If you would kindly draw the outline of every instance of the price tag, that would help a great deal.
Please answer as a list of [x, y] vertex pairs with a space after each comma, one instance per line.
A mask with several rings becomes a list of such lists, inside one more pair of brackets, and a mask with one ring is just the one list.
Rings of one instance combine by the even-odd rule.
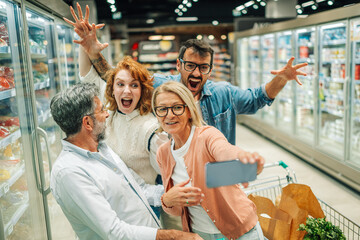
[[8, 233], [8, 237], [12, 232], [13, 230], [13, 226], [11, 223], [8, 228], [7, 235]]
[[9, 190], [9, 185], [6, 181], [6, 183], [4, 183], [3, 190], [4, 194], [6, 194]]

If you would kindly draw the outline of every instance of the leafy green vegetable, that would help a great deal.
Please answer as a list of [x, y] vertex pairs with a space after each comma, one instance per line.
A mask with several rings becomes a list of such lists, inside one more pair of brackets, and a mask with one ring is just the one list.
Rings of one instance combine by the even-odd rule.
[[324, 218], [307, 218], [306, 225], [302, 224], [299, 225], [299, 227], [298, 231], [306, 231], [307, 233], [304, 238], [304, 240], [326, 240], [330, 239], [339, 240], [344, 240], [346, 239], [339, 227], [335, 226]]

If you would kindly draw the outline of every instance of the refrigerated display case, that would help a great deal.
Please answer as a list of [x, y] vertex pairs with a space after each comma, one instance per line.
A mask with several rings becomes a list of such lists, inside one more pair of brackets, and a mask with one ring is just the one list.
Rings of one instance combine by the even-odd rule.
[[0, 0], [0, 41], [1, 45], [0, 50], [0, 98], [0, 239], [46, 239], [46, 225], [44, 216], [42, 196], [38, 191], [36, 181], [34, 178], [33, 171], [35, 164], [34, 159], [36, 155], [35, 149], [34, 136], [35, 129], [32, 116], [34, 116], [31, 106], [31, 99], [27, 97], [30, 93], [30, 89], [27, 86], [28, 82], [27, 67], [24, 61], [25, 47], [22, 40], [21, 21], [20, 17], [21, 15], [20, 5], [15, 2]]
[[[235, 33], [235, 42], [240, 43], [250, 38], [249, 45], [257, 41], [250, 41], [254, 37], [262, 39], [261, 54], [259, 69], [264, 73], [268, 72], [273, 60], [277, 63], [272, 69], [278, 69], [282, 67], [292, 54], [296, 56], [294, 64], [307, 62], [308, 66], [301, 70], [307, 73], [307, 77], [299, 76], [302, 86], [297, 85], [295, 81], [286, 83], [287, 85], [276, 98], [268, 111], [263, 111], [263, 119], [250, 116], [240, 116], [238, 120], [269, 138], [340, 180], [360, 192], [360, 162], [359, 151], [360, 125], [358, 120], [359, 116], [360, 76], [360, 39], [359, 35], [360, 29], [360, 4], [336, 9], [312, 15], [304, 18], [277, 23], [261, 28]], [[241, 44], [237, 44], [235, 50], [236, 67], [242, 70], [242, 57], [236, 55], [241, 54]], [[247, 79], [235, 79], [236, 83], [249, 81], [251, 83], [254, 78], [250, 73]], [[250, 50], [248, 59], [250, 63], [254, 59]], [[255, 67], [249, 63], [249, 72], [253, 71]], [[257, 87], [261, 84], [257, 83], [250, 86]], [[274, 117], [270, 112], [276, 112]]]
[[[279, 94], [275, 101], [277, 105], [275, 109], [277, 109], [276, 113], [277, 117], [276, 116], [277, 122], [277, 126], [281, 126], [281, 130], [287, 133], [292, 134], [294, 129], [293, 126], [294, 118], [293, 120], [294, 103], [293, 99], [294, 95], [293, 92], [293, 88], [294, 82], [289, 83], [285, 85], [285, 86]], [[293, 55], [293, 48], [292, 44], [293, 40], [293, 36], [291, 31], [278, 32], [276, 36], [277, 46], [277, 52], [276, 65], [274, 69], [280, 69], [287, 64], [287, 62]]]
[[59, 73], [61, 88], [63, 89], [75, 84], [75, 83], [79, 82], [77, 71], [78, 67], [76, 63], [78, 50], [78, 45], [73, 43], [74, 37], [74, 33], [73, 29], [68, 26], [58, 22], [56, 23], [57, 43], [57, 60], [59, 63]]
[[295, 45], [296, 43], [295, 52], [295, 63], [308, 63], [307, 67], [302, 70], [308, 75], [306, 76], [297, 76], [303, 85], [301, 87], [295, 86], [295, 124], [295, 133], [296, 137], [310, 144], [314, 144], [315, 140], [315, 99], [317, 99], [316, 89], [316, 80], [317, 82], [316, 74], [317, 62], [315, 58], [315, 36], [316, 32], [315, 27], [304, 28], [296, 29], [294, 33], [295, 35]]
[[344, 105], [345, 93], [346, 57], [347, 29], [346, 22], [336, 22], [334, 23], [326, 24], [319, 27], [319, 44], [320, 48], [319, 55], [319, 108], [320, 112], [319, 119], [319, 146], [330, 152], [339, 156], [342, 156], [344, 151], [345, 127], [345, 110]]
[[[248, 54], [249, 58], [248, 62], [246, 61], [242, 61], [242, 65], [241, 68], [248, 68], [248, 74], [249, 72], [248, 78], [249, 79], [245, 78], [240, 81], [244, 82], [248, 82], [248, 87], [253, 88], [259, 87], [261, 83], [261, 73], [262, 75], [260, 64], [261, 60], [260, 43], [260, 36], [250, 36], [248, 42], [249, 40], [249, 50]], [[259, 118], [262, 116], [261, 111], [258, 111], [254, 116], [254, 117]], [[248, 63], [249, 65], [246, 64]], [[244, 77], [246, 76], [245, 74]]]
[[350, 162], [357, 165], [360, 165], [360, 18], [356, 18], [350, 22], [351, 53], [351, 70], [350, 79], [352, 88], [351, 97], [351, 113], [350, 118], [351, 122], [350, 141]]
[[[260, 82], [262, 83], [266, 83], [272, 80], [272, 76], [270, 72], [270, 71], [275, 69], [275, 65], [276, 61], [275, 56], [275, 34], [266, 34], [260, 37], [261, 41], [261, 48], [260, 46], [261, 52], [261, 67], [258, 69], [262, 72], [260, 76], [261, 78]], [[276, 124], [276, 120], [275, 116], [276, 108], [274, 104], [272, 107], [266, 106], [261, 110], [262, 114], [262, 118], [266, 123], [267, 121], [270, 125], [274, 125]], [[260, 85], [260, 84], [256, 86], [257, 87], [261, 86]]]

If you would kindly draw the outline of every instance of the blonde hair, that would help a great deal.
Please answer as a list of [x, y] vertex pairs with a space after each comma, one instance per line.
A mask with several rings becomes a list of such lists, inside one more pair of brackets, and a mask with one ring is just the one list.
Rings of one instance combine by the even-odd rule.
[[[161, 93], [165, 93], [167, 92], [176, 94], [187, 106], [190, 112], [191, 117], [190, 122], [191, 126], [195, 126], [198, 127], [202, 126], [206, 124], [202, 118], [200, 113], [198, 111], [193, 95], [189, 89], [181, 83], [173, 81], [169, 81], [157, 87], [153, 93], [152, 100], [152, 108], [155, 115], [156, 115], [155, 110], [155, 105], [157, 96]], [[161, 127], [157, 130], [160, 131], [164, 131]]]
[[136, 108], [140, 110], [140, 115], [145, 115], [151, 111], [151, 97], [153, 89], [153, 79], [147, 69], [141, 64], [132, 59], [130, 56], [126, 56], [118, 63], [116, 67], [110, 70], [106, 73], [105, 78], [107, 80], [106, 91], [105, 90], [106, 105], [109, 104], [108, 109], [112, 111], [116, 111], [118, 107], [114, 95], [113, 96], [114, 87], [113, 87], [115, 79], [116, 74], [121, 70], [125, 70], [129, 71], [132, 77], [140, 82], [141, 88], [141, 96]]

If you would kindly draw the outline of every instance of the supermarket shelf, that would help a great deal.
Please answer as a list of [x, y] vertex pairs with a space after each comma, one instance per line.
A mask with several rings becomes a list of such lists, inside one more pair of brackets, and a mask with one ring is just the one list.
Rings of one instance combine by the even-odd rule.
[[5, 224], [4, 228], [5, 238], [11, 234], [13, 230], [13, 228], [25, 212], [28, 208], [29, 206], [29, 202], [25, 202], [27, 203], [20, 205], [20, 206], [16, 211], [9, 222], [6, 224]]
[[16, 92], [14, 88], [11, 89], [0, 91], [0, 100], [6, 99], [12, 97], [16, 96]]
[[31, 58], [34, 59], [38, 59], [47, 58], [46, 51], [43, 49], [38, 49], [35, 51], [32, 50], [31, 53]]
[[320, 110], [323, 112], [325, 112], [332, 115], [339, 117], [344, 117], [344, 116], [343, 112], [337, 111], [335, 111], [329, 110], [325, 108]]
[[35, 91], [38, 90], [46, 88], [50, 86], [50, 82], [49, 78], [44, 81], [39, 83], [35, 83], [34, 86]]
[[322, 61], [322, 65], [328, 65], [333, 63], [340, 64], [345, 64], [345, 59], [334, 59], [332, 60]]
[[19, 128], [18, 130], [17, 130], [1, 140], [0, 143], [0, 148], [6, 147], [8, 145], [15, 142], [15, 141], [21, 137], [21, 133]]
[[332, 46], [341, 45], [345, 45], [346, 43], [346, 39], [340, 39], [338, 40], [334, 40], [323, 42], [323, 46]]
[[0, 197], [1, 197], [7, 193], [12, 185], [25, 173], [25, 165], [23, 162], [21, 165], [13, 175], [7, 180], [0, 183]]
[[11, 58], [10, 48], [7, 46], [2, 46], [4, 47], [0, 47], [0, 56], [1, 60], [3, 58], [7, 59]]

